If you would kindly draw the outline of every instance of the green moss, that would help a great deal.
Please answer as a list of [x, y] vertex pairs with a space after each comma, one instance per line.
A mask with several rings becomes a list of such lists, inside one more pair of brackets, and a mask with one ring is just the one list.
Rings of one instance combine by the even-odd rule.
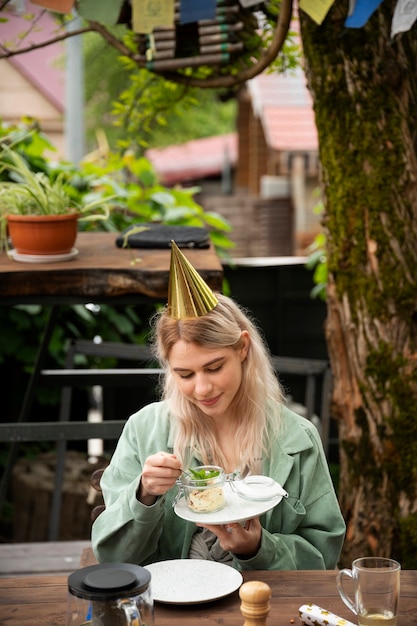
[[401, 553], [399, 557], [400, 558], [403, 569], [417, 569], [417, 514], [413, 514], [399, 521], [400, 537], [400, 545]]
[[[374, 401], [378, 403], [386, 402], [391, 407], [391, 412], [378, 427], [378, 435], [383, 444], [383, 455], [381, 462], [390, 476], [394, 490], [398, 493], [403, 490], [412, 499], [414, 498], [415, 484], [417, 473], [416, 461], [417, 455], [417, 408], [415, 396], [412, 389], [417, 381], [417, 371], [411, 371], [407, 359], [402, 355], [395, 355], [392, 346], [380, 341], [378, 349], [369, 352], [365, 374], [368, 379], [372, 379], [374, 391]], [[369, 387], [366, 391], [369, 395]]]

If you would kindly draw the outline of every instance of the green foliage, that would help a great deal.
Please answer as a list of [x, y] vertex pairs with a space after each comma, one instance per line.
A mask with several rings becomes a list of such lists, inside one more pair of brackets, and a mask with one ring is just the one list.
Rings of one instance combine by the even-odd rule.
[[108, 45], [106, 41], [95, 34], [89, 33], [84, 37], [86, 88], [86, 124], [88, 140], [91, 151], [96, 146], [98, 131], [103, 130], [111, 149], [124, 151], [127, 147], [142, 155], [147, 147], [162, 147], [204, 137], [232, 132], [235, 130], [236, 104], [234, 96], [224, 101], [225, 94], [217, 91], [184, 87], [140, 68], [127, 57], [121, 57], [118, 51]]
[[[107, 305], [93, 306], [74, 305], [60, 307], [58, 319], [49, 344], [46, 367], [53, 368], [64, 368], [69, 339], [83, 339], [93, 341], [102, 340], [138, 344], [145, 343], [149, 331], [148, 320], [154, 310], [154, 306], [142, 307], [139, 311], [135, 306], [113, 307]], [[22, 391], [26, 386], [35, 361], [38, 348], [50, 313], [49, 308], [35, 305], [0, 306], [0, 373], [2, 381], [2, 388], [0, 394], [3, 410], [9, 417], [8, 422], [17, 419], [22, 403]], [[60, 400], [60, 389], [40, 384], [37, 388], [32, 416], [36, 415], [37, 421], [57, 419]], [[79, 367], [116, 367], [115, 359], [107, 358], [87, 357], [83, 355], [77, 355], [75, 365]]]
[[[27, 215], [58, 215], [73, 212], [78, 213], [80, 219], [96, 220], [97, 219], [108, 219], [109, 211], [105, 201], [110, 199], [100, 198], [82, 205], [74, 201], [68, 188], [69, 184], [66, 180], [65, 173], [61, 172], [55, 176], [42, 172], [34, 172], [29, 166], [25, 158], [10, 146], [4, 144], [0, 156], [0, 174], [4, 176], [6, 172], [10, 180], [0, 181], [0, 215], [14, 214]], [[90, 211], [95, 211], [102, 208], [102, 213], [91, 214]]]
[[190, 480], [197, 481], [199, 486], [203, 486], [207, 485], [207, 481], [209, 481], [219, 476], [220, 474], [220, 470], [204, 468], [197, 469], [189, 468], [187, 472], [191, 475]]
[[[48, 162], [44, 156], [45, 151], [52, 153], [56, 152], [56, 149], [46, 136], [40, 129], [38, 122], [32, 117], [24, 116], [19, 124], [12, 124], [0, 123], [0, 145], [13, 145], [15, 150], [20, 154], [24, 155], [32, 170], [36, 172], [47, 172], [48, 168]], [[11, 180], [6, 170], [0, 175], [0, 180]]]
[[[119, 56], [119, 51], [109, 45], [105, 39], [96, 33], [87, 33], [82, 37], [84, 62], [84, 92], [85, 96], [84, 121], [86, 132], [87, 151], [96, 150], [98, 138], [102, 146], [103, 142], [99, 137], [103, 130], [105, 138], [105, 144], [109, 145], [111, 150], [117, 148], [117, 142], [123, 131], [114, 124], [115, 119], [112, 113], [113, 103], [129, 84], [129, 73], [120, 61]], [[113, 34], [122, 37], [126, 30], [123, 26], [112, 29]]]
[[401, 563], [403, 569], [417, 569], [417, 515], [413, 513], [404, 518], [399, 518], [401, 551]]
[[133, 149], [137, 152], [152, 146], [160, 147], [199, 138], [233, 131], [236, 107], [235, 102], [230, 101], [227, 105], [219, 103], [214, 92], [207, 93], [203, 90], [189, 87], [169, 81], [144, 69], [138, 69], [130, 59], [123, 57], [121, 61], [124, 67], [130, 69], [129, 82], [113, 106], [114, 124], [121, 129], [118, 144], [121, 149]]
[[309, 256], [306, 265], [308, 269], [313, 270], [313, 278], [315, 285], [311, 292], [311, 296], [314, 298], [319, 298], [326, 301], [327, 297], [326, 292], [328, 273], [327, 258], [325, 248], [326, 238], [324, 233], [319, 233], [315, 238], [313, 243], [309, 246]]
[[[313, 242], [309, 247], [309, 256], [306, 265], [308, 269], [313, 270], [313, 278], [315, 286], [311, 291], [311, 296], [314, 298], [319, 298], [326, 302], [327, 296], [326, 290], [328, 279], [328, 270], [326, 246], [326, 236], [323, 231], [315, 237]], [[314, 210], [314, 211], [319, 214], [323, 212], [324, 208], [322, 203], [320, 200]]]
[[235, 126], [237, 103], [234, 96], [222, 101], [223, 95], [211, 90], [195, 89], [193, 94], [198, 102], [194, 105], [177, 107], [174, 115], [169, 112], [165, 115], [165, 123], [156, 125], [147, 139], [149, 147], [164, 147], [202, 138], [235, 132]]
[[113, 154], [104, 165], [93, 163], [84, 163], [83, 168], [84, 175], [101, 179], [102, 188], [105, 192], [117, 196], [118, 210], [112, 212], [111, 222], [115, 230], [123, 230], [130, 226], [154, 221], [172, 225], [194, 226], [205, 227], [209, 232], [212, 241], [219, 255], [223, 257], [227, 256], [227, 249], [234, 245], [226, 235], [231, 229], [229, 223], [220, 214], [213, 212], [206, 212], [195, 200], [193, 196], [198, 192], [199, 188], [167, 188], [159, 183], [155, 172], [149, 160], [143, 157], [136, 158], [132, 151], [127, 151], [121, 156]]

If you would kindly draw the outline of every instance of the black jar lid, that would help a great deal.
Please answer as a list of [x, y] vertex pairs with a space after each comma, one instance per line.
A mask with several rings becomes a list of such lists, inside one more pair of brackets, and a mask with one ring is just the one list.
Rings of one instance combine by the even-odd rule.
[[83, 568], [72, 573], [68, 578], [68, 589], [71, 594], [80, 598], [96, 601], [102, 601], [116, 599], [122, 597], [132, 597], [140, 594], [147, 590], [151, 579], [151, 575], [149, 571], [142, 567], [134, 564], [124, 563], [104, 563]]

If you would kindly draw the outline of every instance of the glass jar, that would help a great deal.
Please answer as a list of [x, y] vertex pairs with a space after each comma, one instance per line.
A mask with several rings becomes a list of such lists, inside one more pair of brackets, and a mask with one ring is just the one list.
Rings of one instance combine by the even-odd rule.
[[153, 603], [150, 586], [151, 575], [149, 571], [142, 567], [133, 564], [123, 563], [105, 563], [91, 566], [76, 571], [69, 576], [68, 583], [67, 626], [153, 626]]
[[223, 468], [213, 465], [204, 465], [191, 468], [183, 472], [180, 478], [180, 485], [181, 489], [184, 494], [187, 507], [195, 513], [209, 513], [221, 510], [225, 505], [225, 501], [224, 486], [226, 477]]

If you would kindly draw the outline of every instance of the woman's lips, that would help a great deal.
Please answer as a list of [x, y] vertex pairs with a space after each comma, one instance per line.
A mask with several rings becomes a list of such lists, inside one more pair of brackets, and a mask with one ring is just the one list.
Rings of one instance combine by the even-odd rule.
[[214, 398], [197, 400], [202, 405], [206, 407], [210, 407], [215, 405], [219, 399], [220, 397], [220, 395], [219, 395]]

